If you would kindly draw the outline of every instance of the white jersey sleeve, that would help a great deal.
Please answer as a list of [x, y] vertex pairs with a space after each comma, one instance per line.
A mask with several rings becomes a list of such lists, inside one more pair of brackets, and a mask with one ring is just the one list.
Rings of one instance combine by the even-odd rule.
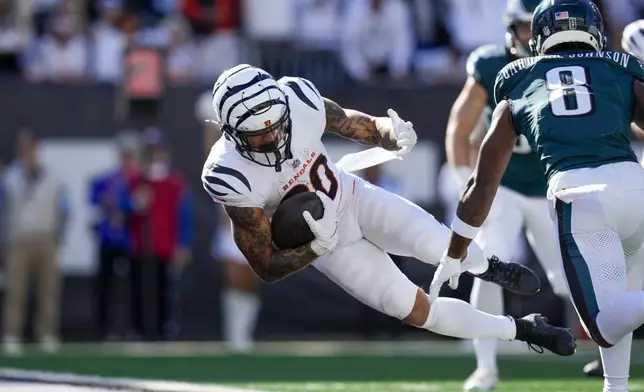
[[322, 96], [312, 82], [300, 77], [283, 77], [277, 82], [287, 96], [294, 128], [300, 128], [308, 134], [313, 139], [320, 139], [323, 133], [326, 125], [326, 114], [324, 101]]
[[264, 208], [266, 201], [259, 190], [254, 189], [249, 176], [244, 173], [244, 162], [240, 162], [242, 158], [234, 155], [237, 152], [225, 147], [225, 142], [222, 137], [215, 145], [211, 151], [210, 155], [204, 166], [201, 179], [204, 188], [215, 202], [228, 206], [241, 207], [253, 207]]

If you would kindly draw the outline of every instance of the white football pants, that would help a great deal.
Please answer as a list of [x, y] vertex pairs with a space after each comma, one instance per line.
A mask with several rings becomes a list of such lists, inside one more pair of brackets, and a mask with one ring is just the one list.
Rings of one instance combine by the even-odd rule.
[[[622, 162], [589, 169], [579, 169], [561, 173], [551, 180], [549, 192], [554, 219], [557, 227], [560, 250], [560, 261], [568, 285], [571, 298], [584, 327], [591, 338], [601, 346], [610, 347], [639, 326], [638, 318], [644, 318], [644, 304], [640, 304], [629, 314], [619, 314], [609, 323], [603, 323], [599, 319], [625, 304], [628, 293], [627, 271], [635, 266], [640, 269], [644, 254], [641, 250], [644, 239], [644, 169], [636, 163]], [[622, 327], [603, 327], [602, 324]]]
[[[313, 263], [316, 268], [357, 299], [375, 309], [398, 319], [406, 318], [413, 309], [418, 288], [395, 265], [387, 253], [416, 258], [426, 263], [437, 265], [448, 244], [451, 231], [423, 209], [407, 200], [356, 177], [352, 193], [341, 196], [350, 198], [347, 206], [339, 217], [340, 240], [336, 249], [322, 256]], [[469, 254], [483, 253], [474, 243], [469, 249]]]

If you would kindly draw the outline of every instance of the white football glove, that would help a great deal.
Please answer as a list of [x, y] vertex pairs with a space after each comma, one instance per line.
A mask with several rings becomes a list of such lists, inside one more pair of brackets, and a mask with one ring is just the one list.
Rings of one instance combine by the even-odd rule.
[[461, 260], [455, 259], [448, 256], [446, 251], [441, 259], [438, 267], [434, 275], [429, 291], [429, 299], [431, 303], [438, 298], [441, 287], [445, 282], [449, 281], [449, 286], [455, 291], [458, 287], [459, 279], [461, 272]]
[[387, 113], [391, 120], [394, 133], [397, 142], [397, 146], [401, 149], [393, 152], [399, 155], [404, 155], [411, 151], [411, 149], [417, 144], [417, 135], [411, 122], [404, 122], [393, 109], [388, 109]]
[[324, 192], [316, 191], [316, 195], [321, 199], [324, 209], [323, 217], [316, 221], [307, 210], [302, 213], [302, 214], [306, 222], [317, 239], [312, 241], [310, 245], [312, 250], [319, 256], [334, 249], [338, 241], [338, 233], [337, 226], [338, 224], [337, 213], [332, 201]]

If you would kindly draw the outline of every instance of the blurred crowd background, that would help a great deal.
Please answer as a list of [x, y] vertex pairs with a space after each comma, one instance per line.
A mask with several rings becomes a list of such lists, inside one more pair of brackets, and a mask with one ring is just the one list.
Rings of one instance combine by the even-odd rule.
[[[280, 43], [281, 51], [268, 61], [285, 61], [280, 55], [286, 48], [325, 53], [337, 58], [340, 68], [333, 74], [341, 81], [344, 73], [353, 80], [366, 81], [383, 74], [399, 82], [419, 79], [433, 83], [462, 75], [462, 67], [457, 67], [472, 50], [483, 44], [504, 42], [505, 27], [503, 23], [504, 0], [473, 1], [467, 0], [137, 0], [0, 0], [0, 71], [19, 76], [31, 82], [82, 83], [119, 83], [124, 77], [124, 54], [129, 46], [141, 45], [161, 50], [164, 54], [164, 71], [170, 84], [212, 83], [221, 71], [241, 62], [258, 59], [257, 45], [265, 42]], [[606, 17], [610, 38], [618, 38], [624, 26], [644, 12], [644, 2], [636, 0], [597, 1]]]
[[[210, 115], [210, 89], [220, 72], [244, 61], [263, 68], [275, 76], [301, 76], [313, 81], [321, 92], [344, 106], [382, 115], [390, 106], [415, 124], [420, 140], [414, 151], [403, 159], [361, 173], [370, 181], [413, 200], [445, 221], [451, 221], [459, 192], [444, 163], [444, 136], [449, 110], [465, 78], [465, 62], [470, 52], [482, 44], [504, 44], [506, 28], [503, 19], [505, 0], [0, 0], [0, 248], [1, 335], [5, 354], [20, 354], [21, 342], [35, 340], [47, 351], [56, 351], [61, 341], [106, 340], [224, 340], [232, 351], [249, 351], [255, 340], [310, 339], [426, 339], [438, 337], [409, 327], [359, 304], [311, 268], [272, 286], [260, 285], [231, 241], [227, 219], [200, 187], [201, 166], [218, 135], [205, 122]], [[582, 335], [570, 310], [547, 287], [531, 299], [506, 295], [506, 310], [514, 316], [540, 310], [555, 323], [571, 325]], [[644, 15], [644, 0], [606, 0], [598, 2], [606, 19], [610, 47], [618, 50], [622, 27]], [[396, 257], [397, 265], [418, 284], [426, 287], [431, 280], [432, 268], [409, 259]], [[332, 159], [360, 149], [357, 145], [330, 136], [327, 142]], [[522, 238], [516, 243], [516, 258], [541, 271]], [[446, 289], [444, 294], [468, 299], [471, 280], [464, 276], [458, 292]]]

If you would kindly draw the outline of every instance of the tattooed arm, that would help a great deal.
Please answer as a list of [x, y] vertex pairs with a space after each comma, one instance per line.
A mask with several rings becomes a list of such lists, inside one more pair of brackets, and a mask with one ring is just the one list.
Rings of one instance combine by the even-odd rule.
[[[486, 219], [501, 180], [511, 156], [517, 137], [511, 118], [510, 107], [507, 101], [502, 101], [495, 109], [490, 129], [484, 140], [479, 153], [477, 166], [472, 177], [469, 181], [459, 203], [457, 210], [457, 217], [462, 221], [474, 227], [480, 227]], [[472, 240], [452, 232], [448, 253], [449, 257], [460, 259], [466, 255], [468, 247]]]
[[258, 277], [265, 282], [270, 283], [280, 280], [306, 267], [318, 257], [312, 250], [309, 244], [304, 245], [294, 249], [278, 250], [273, 247], [270, 222], [263, 209], [254, 207], [237, 207], [225, 206], [225, 210], [232, 222], [234, 239], [237, 245]]
[[375, 146], [379, 146], [387, 150], [394, 151], [399, 149], [396, 143], [394, 131], [391, 125], [391, 120], [387, 117], [374, 117], [358, 111], [343, 108], [330, 99], [324, 98], [326, 113], [326, 125], [325, 132], [331, 132], [352, 140], [364, 145]]

